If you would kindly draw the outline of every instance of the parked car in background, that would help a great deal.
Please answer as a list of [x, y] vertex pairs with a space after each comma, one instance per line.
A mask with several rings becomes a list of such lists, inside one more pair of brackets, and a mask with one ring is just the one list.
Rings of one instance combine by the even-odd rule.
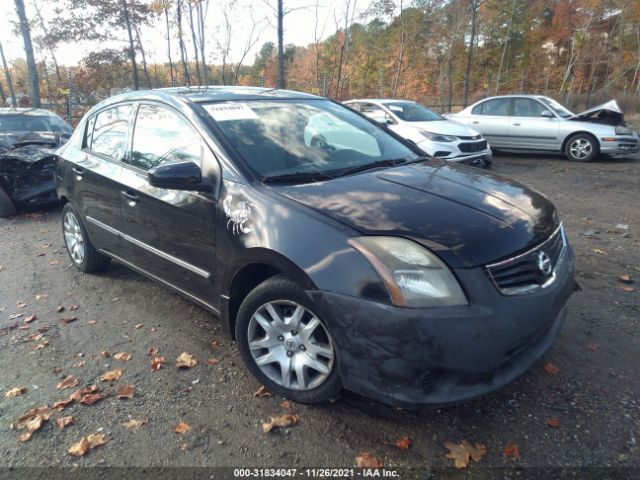
[[30, 209], [57, 202], [53, 178], [54, 150], [70, 138], [73, 128], [55, 113], [42, 109], [20, 108], [2, 108], [0, 112], [0, 217], [10, 216], [22, 209]]
[[494, 149], [502, 148], [513, 150], [538, 150], [564, 153], [569, 160], [586, 162], [596, 159], [600, 154], [613, 155], [635, 153], [640, 150], [640, 135], [627, 127], [624, 121], [623, 113], [614, 100], [577, 114], [573, 113], [552, 98], [540, 95], [509, 95], [484, 99], [455, 114], [447, 115], [450, 119], [463, 123], [479, 130], [490, 142]]
[[[573, 256], [555, 207], [542, 195], [514, 181], [426, 156], [417, 147], [402, 141], [375, 122], [325, 98], [283, 90], [243, 87], [184, 87], [118, 95], [96, 105], [80, 123], [70, 141], [57, 151], [56, 184], [63, 207], [61, 221], [64, 243], [74, 266], [85, 273], [104, 269], [113, 259], [171, 288], [221, 317], [223, 329], [236, 341], [246, 367], [272, 392], [301, 403], [330, 400], [343, 388], [395, 405], [414, 406], [460, 402], [493, 390], [513, 381], [545, 353], [560, 331], [566, 314], [566, 302], [574, 290]], [[313, 143], [312, 138], [332, 131], [338, 124], [352, 133], [332, 143]]]
[[441, 115], [414, 101], [386, 99], [357, 99], [344, 102], [344, 104], [362, 113], [387, 127], [400, 136], [415, 143], [421, 150], [431, 156], [461, 163], [485, 167], [492, 164], [492, 152], [487, 142], [478, 131], [455, 121], [448, 120]]

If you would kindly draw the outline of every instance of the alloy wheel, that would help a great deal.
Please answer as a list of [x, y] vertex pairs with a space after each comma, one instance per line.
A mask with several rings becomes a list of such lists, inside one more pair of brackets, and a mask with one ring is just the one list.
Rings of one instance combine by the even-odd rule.
[[253, 314], [248, 324], [248, 346], [255, 363], [268, 378], [284, 388], [296, 390], [309, 390], [317, 387], [323, 383], [331, 373], [335, 357], [334, 347], [328, 331], [319, 318], [310, 310], [296, 302], [285, 300], [267, 302]]
[[85, 256], [85, 242], [79, 222], [74, 213], [69, 211], [65, 214], [63, 222], [63, 231], [65, 244], [70, 256], [75, 263], [79, 265], [83, 263]]
[[569, 150], [572, 156], [578, 160], [582, 160], [588, 157], [591, 153], [593, 149], [592, 143], [588, 140], [584, 138], [577, 138], [571, 142]]

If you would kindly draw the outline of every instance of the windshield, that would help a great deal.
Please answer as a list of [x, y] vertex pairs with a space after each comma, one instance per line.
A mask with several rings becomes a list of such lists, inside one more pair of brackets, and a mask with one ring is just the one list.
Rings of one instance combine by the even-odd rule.
[[573, 116], [572, 112], [558, 102], [553, 99], [545, 97], [538, 98], [562, 118], [567, 118]]
[[38, 115], [16, 114], [8, 114], [6, 115], [0, 115], [0, 132], [4, 133], [11, 132], [50, 132], [71, 133], [72, 129], [69, 125], [60, 118], [54, 115]]
[[257, 100], [244, 102], [220, 102], [203, 105], [206, 111], [215, 119], [225, 135], [255, 173], [265, 180], [276, 177], [308, 177], [315, 174], [323, 178], [330, 178], [372, 167], [387, 166], [421, 158], [416, 153], [380, 128], [344, 107], [326, 100]]
[[384, 105], [388, 108], [399, 118], [404, 121], [411, 122], [418, 122], [431, 121], [446, 120], [442, 116], [426, 108], [419, 104], [411, 102], [396, 102], [392, 103], [385, 103]]

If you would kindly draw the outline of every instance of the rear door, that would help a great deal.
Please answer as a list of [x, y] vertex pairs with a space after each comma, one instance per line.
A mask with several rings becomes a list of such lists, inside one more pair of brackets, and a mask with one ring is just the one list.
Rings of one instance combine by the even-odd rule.
[[466, 123], [481, 132], [491, 145], [496, 147], [503, 146], [511, 146], [513, 142], [510, 137], [510, 116], [511, 100], [508, 96], [503, 98], [496, 98], [487, 100], [475, 106], [472, 110], [469, 119]]
[[146, 179], [148, 170], [163, 164], [187, 161], [196, 162], [213, 180], [220, 178], [220, 170], [217, 161], [200, 135], [186, 119], [176, 111], [162, 104], [143, 103], [138, 106], [133, 129], [130, 154], [126, 159], [121, 178], [123, 248], [121, 252], [124, 259], [137, 267], [193, 297], [210, 305], [214, 304], [213, 287], [215, 264], [215, 235], [216, 201], [214, 194], [209, 193], [162, 189], [151, 186]]
[[73, 203], [79, 208], [89, 234], [94, 244], [100, 249], [111, 251], [117, 250], [120, 242], [118, 235], [122, 225], [121, 210], [121, 189], [119, 184], [122, 168], [122, 161], [127, 151], [129, 127], [133, 111], [133, 104], [121, 104], [100, 111], [88, 120], [82, 149], [74, 153], [72, 157], [68, 158], [71, 178], [70, 187]]
[[559, 120], [555, 115], [552, 117], [543, 117], [541, 112], [546, 111], [551, 112], [551, 110], [540, 102], [531, 98], [522, 97], [513, 99], [513, 112], [511, 118], [510, 137], [523, 148], [530, 147], [536, 149], [547, 149], [551, 150], [557, 148], [559, 131]]

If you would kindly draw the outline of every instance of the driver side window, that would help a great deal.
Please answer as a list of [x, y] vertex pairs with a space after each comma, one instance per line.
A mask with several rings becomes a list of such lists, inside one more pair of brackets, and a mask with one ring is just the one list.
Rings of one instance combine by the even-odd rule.
[[203, 151], [203, 142], [200, 136], [181, 116], [167, 108], [158, 105], [144, 104], [139, 107], [134, 127], [131, 157], [126, 161], [131, 165], [146, 171], [161, 165], [172, 163], [191, 161], [201, 167]]

